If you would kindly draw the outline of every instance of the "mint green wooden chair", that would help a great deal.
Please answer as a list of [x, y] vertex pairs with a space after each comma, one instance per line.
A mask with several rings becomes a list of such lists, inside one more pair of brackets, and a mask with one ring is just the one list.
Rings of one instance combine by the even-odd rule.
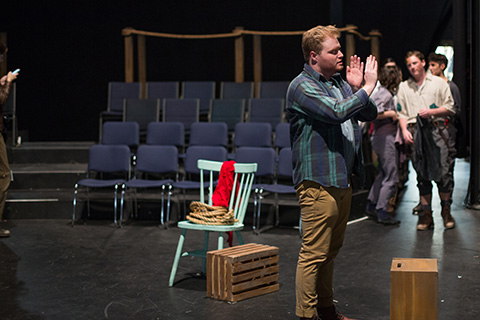
[[[177, 248], [169, 280], [169, 286], [173, 286], [180, 258], [188, 256], [200, 257], [203, 259], [202, 266], [202, 272], [206, 272], [206, 255], [208, 248], [209, 232], [218, 232], [218, 240], [217, 249], [223, 249], [224, 241], [224, 233], [232, 231], [236, 234], [240, 244], [244, 244], [240, 231], [244, 228], [243, 223], [251, 191], [255, 173], [257, 170], [257, 163], [235, 163], [234, 188], [229, 203], [229, 210], [233, 208], [235, 217], [238, 221], [231, 225], [206, 225], [193, 223], [187, 220], [178, 222], [178, 227], [182, 229]], [[204, 160], [199, 159], [197, 163], [200, 173], [201, 185], [203, 185], [204, 173], [210, 172], [204, 176], [209, 178], [208, 199], [208, 204], [212, 206], [212, 200], [214, 181], [214, 175], [220, 171], [223, 162]], [[182, 252], [184, 241], [188, 230], [204, 231], [204, 242], [203, 249], [192, 251]], [[200, 201], [205, 203], [204, 189], [200, 187]], [[237, 182], [238, 184], [238, 193], [237, 190]]]

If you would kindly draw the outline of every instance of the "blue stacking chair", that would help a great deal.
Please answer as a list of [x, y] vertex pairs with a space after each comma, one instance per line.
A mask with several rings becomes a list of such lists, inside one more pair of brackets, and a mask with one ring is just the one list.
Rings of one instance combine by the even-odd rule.
[[122, 115], [123, 109], [123, 99], [141, 99], [141, 84], [137, 82], [128, 83], [126, 82], [109, 82], [108, 87], [108, 101], [107, 112], [103, 114], [113, 114]]
[[229, 132], [233, 132], [236, 124], [240, 122], [244, 122], [245, 118], [245, 99], [211, 99], [209, 118], [209, 122], [224, 122], [228, 125]]
[[160, 115], [160, 99], [124, 99], [123, 118], [123, 122], [134, 122], [138, 123], [140, 135], [144, 136], [146, 135], [147, 127], [150, 122], [158, 122]]
[[244, 122], [242, 123], [236, 123], [235, 128], [233, 142], [233, 152], [229, 153], [227, 158], [234, 160], [235, 158], [235, 150], [241, 147], [272, 147], [272, 128], [270, 123], [250, 123]]
[[200, 171], [197, 166], [197, 161], [200, 159], [216, 161], [227, 161], [227, 151], [225, 147], [221, 146], [189, 146], [186, 151], [186, 155], [184, 161], [184, 170], [185, 174], [180, 181], [177, 181], [172, 184], [174, 189], [180, 189], [183, 193], [184, 215], [186, 211], [186, 190], [196, 190], [208, 187], [208, 184], [201, 184], [199, 175]]
[[[236, 150], [235, 159], [236, 163], [257, 163], [258, 165], [255, 181], [251, 188], [255, 190], [260, 186], [273, 183], [275, 178], [276, 162], [276, 154], [274, 148], [270, 147], [241, 147]], [[254, 222], [258, 220], [256, 211], [254, 211], [254, 221], [253, 228], [254, 232], [257, 232], [257, 226]], [[254, 199], [255, 208], [257, 208], [257, 201], [256, 194], [254, 191]]]
[[137, 82], [128, 83], [126, 82], [117, 82], [113, 81], [108, 83], [108, 95], [107, 110], [100, 113], [99, 122], [99, 140], [101, 140], [102, 136], [103, 123], [106, 121], [120, 121], [122, 118], [123, 111], [124, 99], [141, 99], [141, 84]]
[[152, 122], [148, 124], [147, 130], [146, 145], [165, 145], [176, 146], [179, 152], [178, 153], [179, 158], [185, 158], [185, 133], [184, 124], [180, 122], [173, 122]]
[[136, 149], [140, 142], [140, 137], [139, 139], [140, 132], [138, 123], [132, 121], [124, 122], [113, 121], [109, 121], [104, 123], [101, 144], [106, 145], [127, 145], [132, 149]]
[[146, 93], [146, 99], [163, 99], [170, 98], [175, 99], [179, 98], [179, 82], [175, 81], [159, 81], [157, 82], [147, 82]]
[[[90, 189], [112, 188], [114, 192], [114, 224], [117, 225], [117, 215], [118, 189], [123, 187], [130, 173], [130, 150], [128, 146], [124, 145], [92, 145], [89, 150], [89, 156], [87, 177], [78, 181], [74, 187], [73, 211], [72, 218], [72, 226], [74, 226], [76, 221], [76, 209], [78, 192], [80, 187], [87, 187], [87, 217], [90, 217]], [[123, 202], [122, 200], [120, 212], [123, 212]], [[92, 177], [93, 173], [97, 173], [96, 177]]]
[[249, 99], [254, 97], [254, 82], [236, 82], [222, 81], [220, 84], [220, 99]]
[[[138, 149], [137, 153], [135, 170], [133, 179], [129, 180], [125, 183], [125, 190], [122, 190], [122, 203], [127, 189], [135, 189], [134, 196], [135, 204], [135, 216], [138, 216], [137, 205], [137, 189], [149, 189], [154, 188], [161, 189], [161, 197], [160, 224], [166, 227], [166, 222], [170, 221], [170, 200], [172, 193], [172, 184], [176, 179], [178, 172], [178, 151], [175, 146], [141, 145]], [[166, 190], [167, 192], [167, 219], [164, 218], [164, 203]], [[173, 177], [174, 179], [169, 178], [157, 179], [152, 179], [153, 176]], [[119, 224], [123, 219], [123, 212], [121, 212]]]
[[163, 118], [163, 122], [182, 122], [184, 125], [185, 132], [189, 133], [192, 123], [199, 122], [199, 99], [164, 99], [163, 112], [162, 116]]
[[235, 132], [234, 139], [233, 143], [236, 148], [243, 147], [272, 147], [272, 126], [268, 123], [259, 122], [257, 123], [237, 123], [235, 127]]
[[271, 124], [272, 128], [275, 128], [277, 124], [283, 122], [284, 118], [284, 99], [263, 98], [258, 99], [249, 99], [248, 118], [248, 122], [267, 122]]
[[[218, 232], [217, 249], [223, 249], [224, 243], [224, 232], [235, 232], [240, 245], [244, 243], [240, 232], [244, 227], [243, 223], [248, 204], [252, 185], [257, 167], [256, 163], [242, 164], [236, 163], [234, 173], [234, 181], [228, 209], [233, 211], [233, 215], [237, 221], [231, 225], [209, 225], [193, 223], [190, 221], [182, 221], [178, 222], [178, 226], [182, 231], [178, 243], [169, 279], [169, 286], [173, 286], [180, 258], [188, 256], [199, 257], [203, 259], [202, 264], [202, 272], [206, 272], [206, 257], [209, 246], [209, 234], [212, 232]], [[209, 186], [208, 199], [205, 200], [204, 189], [200, 187], [200, 202], [207, 203], [212, 206], [213, 184], [214, 180], [220, 171], [223, 163], [220, 161], [210, 161], [199, 159], [197, 165], [200, 175], [200, 183], [204, 185], [204, 175], [210, 181], [205, 184]], [[183, 247], [186, 236], [187, 230], [195, 230], [204, 232], [203, 240], [203, 248], [199, 250], [183, 252]]]
[[201, 116], [208, 115], [210, 106], [210, 100], [215, 98], [215, 87], [216, 85], [214, 81], [183, 81], [182, 84], [182, 96], [184, 99], [188, 99], [192, 98], [199, 99], [199, 111]]
[[228, 143], [228, 128], [226, 123], [222, 122], [198, 122], [192, 124], [190, 137], [189, 146], [222, 146], [227, 147]]
[[261, 81], [263, 82], [259, 82], [258, 86], [259, 98], [278, 98], [285, 99], [286, 97], [287, 90], [290, 82], [288, 81]]
[[275, 128], [275, 130], [274, 147], [278, 149], [279, 150], [283, 148], [287, 148], [291, 147], [290, 136], [290, 124], [288, 123], [279, 123]]
[[[275, 226], [278, 226], [279, 222], [279, 194], [296, 194], [296, 191], [292, 183], [292, 157], [291, 148], [287, 147], [280, 150], [278, 157], [278, 164], [274, 183], [260, 183], [255, 185], [254, 198], [255, 196], [255, 206], [254, 213], [255, 211], [254, 222], [254, 232], [258, 235], [261, 231], [260, 227], [261, 205], [262, 201], [266, 195], [264, 192], [274, 193], [274, 197], [275, 217], [276, 217]], [[279, 184], [278, 182], [281, 178], [290, 182], [289, 184]], [[298, 202], [295, 200], [291, 205], [297, 206]], [[273, 227], [274, 226], [269, 226], [263, 230]]]

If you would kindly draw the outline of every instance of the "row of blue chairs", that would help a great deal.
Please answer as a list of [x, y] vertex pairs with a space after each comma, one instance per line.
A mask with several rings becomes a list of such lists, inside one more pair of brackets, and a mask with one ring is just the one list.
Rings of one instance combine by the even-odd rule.
[[[276, 125], [274, 133], [270, 124], [265, 122], [251, 123], [242, 122], [235, 125], [231, 147], [229, 144], [229, 133], [227, 123], [219, 122], [197, 122], [192, 124], [188, 140], [188, 144], [185, 135], [185, 129], [183, 123], [179, 122], [150, 122], [147, 127], [145, 143], [148, 145], [167, 145], [176, 146], [182, 155], [186, 146], [193, 146], [197, 145], [206, 146], [223, 146], [233, 150], [239, 147], [247, 146], [252, 147], [274, 147], [278, 149], [286, 147], [290, 147], [290, 127], [289, 123], [280, 123]], [[140, 131], [138, 123], [134, 122], [120, 122], [113, 121], [104, 123], [101, 144], [116, 144], [127, 145], [133, 149], [140, 145]], [[232, 159], [233, 155], [229, 155]]]
[[[79, 180], [74, 187], [72, 226], [76, 221], [76, 215], [77, 197], [80, 187], [85, 187], [87, 191], [87, 216], [90, 216], [90, 201], [89, 192], [91, 188], [113, 188], [114, 194], [114, 224], [120, 226], [123, 220], [124, 196], [129, 189], [161, 188], [161, 203], [160, 220], [163, 225], [170, 220], [170, 205], [173, 188], [184, 193], [188, 190], [196, 190], [207, 187], [199, 182], [199, 170], [197, 164], [200, 159], [224, 162], [227, 158], [227, 149], [222, 146], [189, 146], [186, 150], [181, 179], [179, 179], [180, 174], [177, 148], [173, 146], [159, 145], [140, 145], [136, 153], [136, 162], [132, 170], [130, 158], [131, 152], [127, 145], [95, 145], [90, 148], [87, 178]], [[282, 148], [277, 156], [274, 147], [241, 147], [236, 150], [236, 163], [257, 163], [257, 169], [254, 187], [254, 201], [255, 207], [254, 230], [259, 231], [259, 227], [261, 208], [261, 201], [267, 192], [273, 193], [277, 198], [279, 193], [295, 193], [291, 183], [283, 186], [278, 184], [278, 179], [287, 177], [291, 179], [291, 153], [290, 148]], [[165, 194], [167, 194], [167, 204], [166, 221], [164, 211]], [[118, 194], [121, 190], [120, 212], [118, 215]], [[132, 195], [135, 201], [135, 213], [137, 205], [137, 192]], [[276, 199], [277, 217], [278, 222], [278, 203]], [[184, 198], [184, 213], [186, 213], [186, 203]]]
[[[234, 82], [224, 81], [220, 82], [220, 91], [218, 95], [216, 93], [216, 83], [213, 81], [185, 81], [181, 82], [175, 81], [146, 82], [146, 87], [142, 89], [142, 84], [138, 82], [134, 82], [130, 83], [113, 81], [108, 83], [108, 104], [105, 114], [112, 113], [121, 113], [124, 99], [140, 99], [144, 89], [146, 99], [166, 99], [189, 98], [200, 99], [200, 111], [207, 111], [209, 101], [216, 98], [225, 99], [247, 99], [254, 98], [254, 82]], [[284, 100], [289, 83], [288, 81], [264, 81], [258, 83], [257, 91], [258, 93], [257, 98], [280, 98]]]
[[261, 98], [257, 99], [213, 99], [209, 101], [209, 107], [206, 117], [201, 117], [201, 111], [199, 107], [199, 99], [125, 99], [123, 107], [122, 121], [135, 121], [139, 123], [141, 130], [145, 130], [149, 122], [156, 121], [179, 121], [183, 122], [186, 130], [188, 131], [192, 123], [201, 121], [218, 122], [223, 122], [227, 123], [229, 130], [233, 130], [236, 123], [241, 122], [269, 122], [274, 127], [285, 120], [284, 105], [284, 99], [276, 98]]

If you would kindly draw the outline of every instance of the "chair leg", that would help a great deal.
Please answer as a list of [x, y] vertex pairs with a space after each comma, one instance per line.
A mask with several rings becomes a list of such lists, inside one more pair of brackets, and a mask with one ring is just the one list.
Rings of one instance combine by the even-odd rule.
[[256, 228], [256, 232], [255, 232], [257, 235], [260, 234], [260, 226], [261, 208], [261, 201], [263, 196], [262, 195], [263, 190], [261, 188], [258, 194], [258, 208], [257, 215]]
[[118, 192], [118, 185], [115, 185], [114, 190], [114, 225], [117, 226], [118, 226], [117, 215], [117, 208], [118, 200], [117, 202]]
[[275, 222], [275, 226], [278, 227], [280, 223], [279, 212], [279, 206], [278, 201], [279, 201], [278, 197], [279, 197], [278, 193], [275, 193]]
[[90, 194], [89, 190], [90, 190], [87, 186], [87, 193], [86, 191], [87, 197], [87, 218], [90, 218], [91, 211], [90, 210]]
[[186, 234], [187, 229], [182, 229], [182, 232], [179, 238], [179, 242], [178, 243], [176, 252], [170, 275], [169, 282], [169, 286], [172, 287], [173, 285], [178, 266], [179, 260], [181, 256], [184, 242]]
[[171, 207], [170, 209], [171, 203], [172, 189], [172, 185], [169, 185], [168, 189], [167, 204], [167, 215], [166, 226], [169, 223], [170, 219], [170, 213]]
[[76, 210], [77, 198], [78, 188], [78, 184], [75, 184], [74, 189], [73, 207], [72, 222], [72, 227], [76, 226], [75, 225], [76, 217]]
[[137, 190], [135, 187], [134, 194], [134, 200], [133, 198], [134, 205], [133, 203], [134, 209], [134, 219], [138, 219], [138, 200], [137, 195], [138, 197]]
[[186, 220], [187, 211], [186, 200], [186, 191], [184, 188], [183, 193], [183, 205], [184, 207], [182, 220]]
[[217, 249], [219, 250], [223, 249], [224, 245], [224, 232], [219, 232], [218, 240], [218, 244]]
[[205, 255], [203, 258], [202, 256], [202, 273], [206, 273], [206, 253], [208, 252], [209, 242], [209, 231], [205, 231], [204, 234], [204, 244], [203, 251]]
[[119, 227], [122, 227], [123, 216], [124, 208], [124, 200], [126, 188], [125, 184], [122, 184], [121, 196], [120, 207], [120, 214], [118, 224]]
[[254, 202], [253, 219], [252, 228], [254, 233], [256, 233], [257, 228], [256, 224], [257, 216], [258, 196], [258, 189], [257, 187], [254, 191]]
[[161, 198], [161, 202], [160, 219], [160, 224], [165, 227], [164, 211], [164, 207], [165, 189], [165, 185], [162, 185]]
[[241, 231], [235, 231], [235, 235], [236, 234], [240, 245], [243, 245], [244, 243], [243, 238], [240, 232]]

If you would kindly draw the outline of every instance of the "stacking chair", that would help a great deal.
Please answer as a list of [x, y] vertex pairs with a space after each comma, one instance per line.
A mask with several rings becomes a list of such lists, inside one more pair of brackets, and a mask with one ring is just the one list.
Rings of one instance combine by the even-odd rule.
[[185, 132], [183, 123], [179, 122], [175, 122], [152, 122], [148, 124], [147, 130], [146, 145], [156, 145], [175, 146], [178, 150], [178, 154], [179, 158], [184, 158], [185, 144]]
[[[254, 198], [256, 199], [255, 203], [253, 228], [255, 233], [258, 234], [266, 229], [272, 228], [274, 226], [269, 226], [262, 230], [260, 227], [261, 205], [262, 201], [266, 195], [265, 192], [274, 194], [274, 204], [276, 221], [274, 222], [276, 227], [279, 223], [279, 194], [296, 194], [296, 191], [292, 184], [292, 159], [291, 148], [287, 147], [280, 150], [279, 154], [275, 180], [273, 184], [260, 183], [255, 185]], [[279, 184], [278, 181], [281, 179], [291, 182], [287, 184]], [[295, 201], [291, 202], [291, 205], [297, 206], [299, 202]]]
[[123, 110], [123, 99], [139, 99], [141, 92], [141, 84], [137, 82], [128, 83], [126, 82], [109, 82], [108, 87], [108, 100], [107, 113], [115, 114], [121, 115]]
[[227, 147], [228, 143], [228, 128], [226, 123], [222, 122], [198, 122], [192, 124], [190, 138], [189, 142], [189, 146], [220, 146]]
[[243, 123], [237, 123], [235, 127], [235, 132], [233, 145], [237, 148], [242, 147], [272, 147], [272, 127], [269, 122], [265, 122], [251, 123], [245, 122]]
[[258, 86], [259, 98], [278, 98], [285, 99], [286, 97], [287, 90], [290, 82], [288, 81], [261, 81], [263, 82], [259, 82]]
[[141, 84], [137, 82], [128, 83], [126, 82], [109, 82], [108, 87], [108, 97], [107, 110], [100, 113], [99, 124], [100, 131], [99, 134], [99, 140], [101, 140], [102, 135], [103, 123], [106, 121], [119, 121], [122, 119], [123, 107], [123, 99], [141, 99]]
[[235, 149], [242, 147], [272, 147], [272, 128], [270, 123], [250, 123], [244, 122], [242, 123], [238, 123], [235, 125], [235, 129], [233, 137], [233, 150], [228, 155], [228, 159], [235, 160]]
[[284, 116], [284, 100], [277, 98], [278, 99], [270, 98], [262, 98], [258, 99], [249, 99], [248, 118], [248, 122], [269, 122], [273, 129], [279, 123], [283, 122]]
[[279, 123], [275, 128], [275, 130], [274, 147], [279, 149], [277, 150], [279, 150], [283, 148], [287, 148], [291, 147], [290, 138], [290, 124], [288, 123]]
[[[114, 192], [114, 224], [117, 225], [117, 202], [118, 189], [122, 188], [130, 173], [130, 150], [128, 146], [124, 145], [94, 145], [90, 147], [87, 178], [79, 180], [74, 187], [73, 211], [72, 218], [72, 226], [74, 226], [76, 221], [76, 208], [78, 191], [80, 187], [87, 187], [87, 217], [90, 217], [90, 198], [89, 194], [91, 189], [111, 188]], [[122, 200], [120, 212], [123, 212], [123, 202]], [[93, 177], [94, 172], [98, 175]]]
[[[258, 147], [241, 147], [236, 150], [235, 159], [236, 163], [257, 163], [258, 165], [255, 181], [251, 188], [254, 190], [261, 186], [265, 184], [270, 184], [274, 183], [275, 175], [275, 166], [276, 162], [275, 160], [276, 156], [274, 148]], [[254, 200], [255, 208], [257, 208], [256, 204], [258, 200], [256, 197], [258, 193], [254, 193]], [[257, 212], [254, 211], [254, 222], [259, 219], [257, 217]], [[256, 224], [254, 223], [253, 228], [254, 232], [256, 232]]]
[[216, 161], [227, 161], [227, 151], [225, 147], [221, 146], [189, 146], [187, 149], [184, 161], [184, 174], [181, 181], [177, 181], [172, 184], [174, 189], [182, 190], [183, 195], [184, 215], [186, 211], [186, 190], [196, 190], [208, 187], [208, 184], [201, 184], [199, 175], [200, 171], [197, 166], [197, 160], [202, 159]]
[[234, 82], [222, 81], [220, 84], [220, 99], [250, 99], [254, 97], [254, 82]]
[[190, 128], [192, 123], [199, 121], [199, 99], [164, 99], [163, 112], [162, 116], [164, 122], [182, 122], [184, 125], [185, 132], [189, 134]]
[[130, 121], [138, 123], [141, 137], [146, 135], [147, 127], [150, 122], [158, 122], [160, 114], [160, 99], [124, 99], [123, 116], [123, 121], [126, 122], [130, 122]]
[[[170, 200], [172, 193], [172, 184], [176, 179], [178, 171], [178, 151], [175, 146], [141, 145], [138, 149], [137, 153], [135, 170], [133, 179], [127, 181], [125, 184], [126, 189], [122, 191], [122, 203], [126, 192], [130, 189], [135, 189], [133, 194], [134, 200], [135, 216], [138, 217], [138, 207], [137, 202], [138, 196], [137, 191], [140, 189], [150, 189], [154, 188], [161, 189], [161, 198], [160, 221], [161, 225], [166, 226], [170, 218]], [[164, 217], [164, 203], [166, 190], [167, 192], [167, 208], [166, 221]], [[123, 219], [123, 211], [120, 215], [119, 225]]]
[[188, 99], [192, 98], [199, 99], [199, 110], [200, 116], [207, 116], [209, 112], [210, 104], [210, 100], [215, 98], [215, 81], [183, 81], [182, 84], [182, 96], [184, 99]]
[[146, 82], [146, 99], [164, 99], [168, 98], [175, 99], [179, 98], [179, 82], [175, 81], [160, 81], [156, 82]]
[[[206, 254], [209, 249], [208, 241], [210, 232], [218, 232], [218, 239], [216, 249], [223, 249], [225, 232], [235, 232], [240, 245], [244, 243], [240, 232], [244, 227], [243, 223], [248, 204], [252, 185], [257, 167], [256, 163], [244, 164], [235, 163], [234, 184], [229, 203], [229, 210], [233, 210], [234, 216], [238, 221], [231, 225], [210, 225], [196, 224], [189, 221], [182, 221], [178, 222], [178, 227], [182, 230], [177, 247], [176, 252], [169, 279], [169, 286], [173, 286], [180, 258], [187, 256], [199, 257], [203, 259], [202, 266], [202, 272], [206, 272]], [[202, 160], [198, 160], [198, 166], [202, 185], [204, 175], [209, 178], [208, 204], [212, 206], [213, 184], [215, 177], [220, 171], [223, 162]], [[194, 251], [182, 252], [187, 230], [191, 230], [204, 231], [204, 240], [203, 249]], [[200, 188], [200, 201], [205, 202], [204, 188]]]
[[126, 145], [130, 147], [134, 151], [138, 147], [140, 140], [139, 136], [140, 132], [138, 123], [132, 121], [124, 122], [110, 121], [104, 123], [101, 144], [106, 145]]
[[211, 102], [210, 107], [209, 122], [224, 122], [228, 125], [229, 132], [233, 132], [236, 124], [240, 122], [244, 122], [245, 110], [245, 99], [212, 99]]

